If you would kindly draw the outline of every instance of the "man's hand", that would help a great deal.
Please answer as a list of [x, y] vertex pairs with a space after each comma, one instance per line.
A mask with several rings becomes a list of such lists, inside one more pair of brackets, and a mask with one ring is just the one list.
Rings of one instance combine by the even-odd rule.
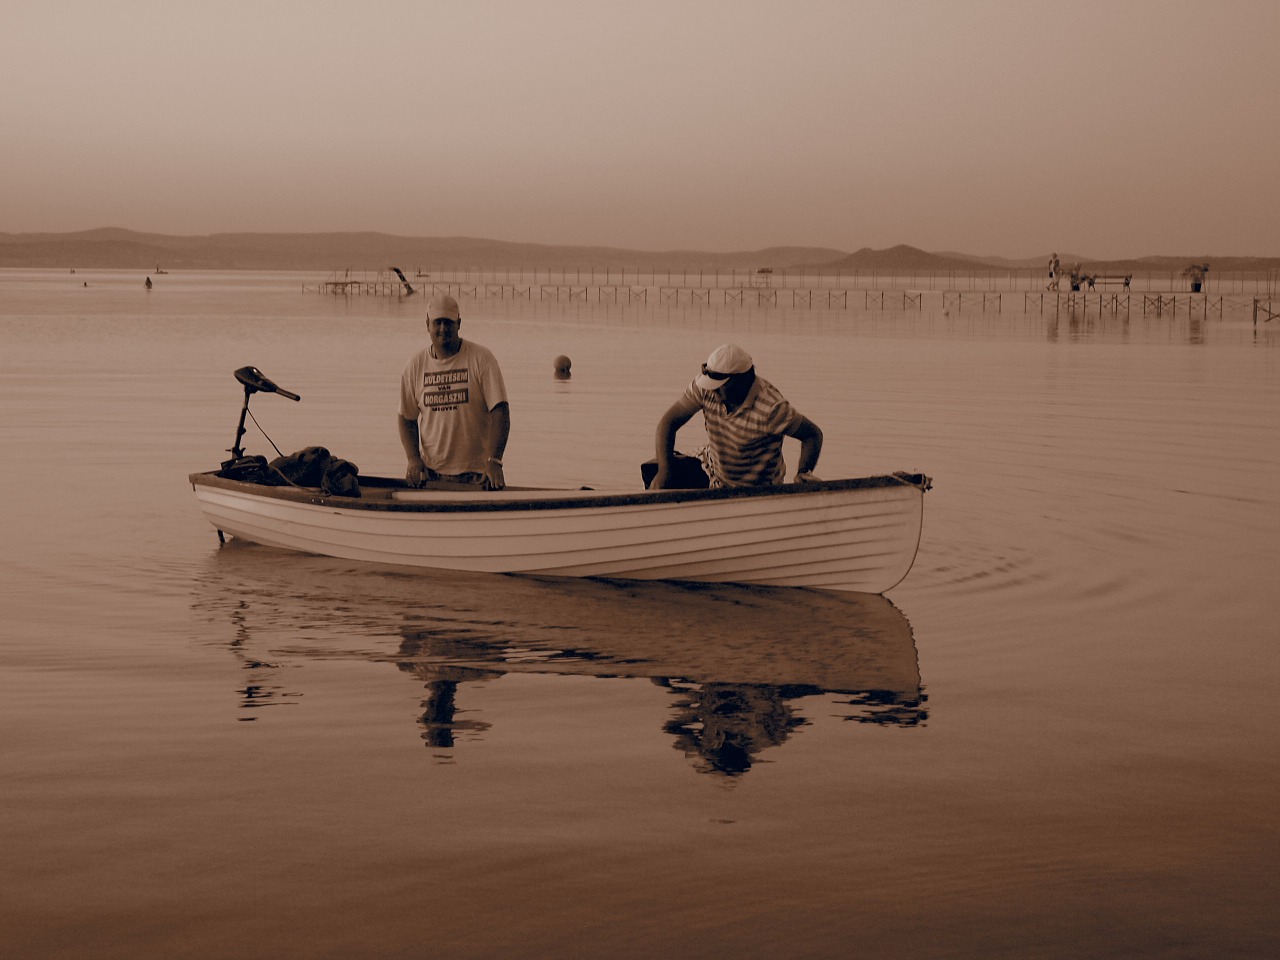
[[505, 482], [502, 461], [491, 457], [486, 463], [482, 485], [483, 489], [493, 491], [505, 489]]
[[427, 466], [420, 456], [414, 456], [408, 460], [408, 464], [406, 472], [406, 482], [409, 487], [416, 488], [422, 487], [430, 476]]
[[682, 397], [667, 410], [660, 419], [655, 432], [655, 458], [658, 465], [658, 469], [648, 488], [654, 490], [666, 488], [670, 478], [670, 463], [674, 453], [675, 438], [678, 431], [701, 408], [698, 404]]

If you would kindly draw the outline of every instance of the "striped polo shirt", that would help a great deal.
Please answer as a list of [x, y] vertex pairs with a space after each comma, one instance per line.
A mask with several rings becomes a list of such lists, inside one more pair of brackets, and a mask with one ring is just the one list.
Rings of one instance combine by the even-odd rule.
[[800, 417], [777, 388], [758, 375], [740, 407], [730, 413], [716, 392], [702, 390], [691, 382], [684, 394], [684, 399], [702, 408], [709, 445], [704, 461], [713, 487], [766, 485], [784, 482], [785, 472], [782, 449], [784, 435]]

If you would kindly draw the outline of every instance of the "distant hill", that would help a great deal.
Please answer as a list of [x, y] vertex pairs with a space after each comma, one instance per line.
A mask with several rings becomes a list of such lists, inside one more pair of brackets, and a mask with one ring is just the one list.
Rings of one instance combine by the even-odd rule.
[[[1027, 258], [1009, 258], [991, 255], [986, 256], [952, 252], [938, 252], [939, 256], [961, 259], [968, 262], [991, 268], [1012, 270], [1039, 269], [1047, 269], [1051, 253], [1047, 251], [1043, 255]], [[1088, 258], [1068, 252], [1056, 252], [1061, 264], [1084, 263]]]
[[[1219, 272], [1264, 273], [1280, 269], [1280, 258], [1199, 255], [1151, 256], [1122, 259], [1101, 260], [1070, 252], [1058, 252], [1058, 257], [1063, 269], [1068, 271], [1077, 263], [1085, 272], [1116, 274], [1144, 274], [1179, 273], [1192, 263], [1208, 263]], [[1046, 269], [1050, 254], [1032, 258], [1010, 259], [993, 256], [982, 257], [956, 253], [944, 253], [937, 255], [966, 261], [972, 266], [996, 269]]]
[[333, 270], [472, 266], [525, 268], [559, 266], [640, 267], [787, 268], [824, 261], [844, 255], [840, 250], [814, 247], [777, 247], [764, 250], [717, 253], [686, 250], [646, 251], [606, 247], [531, 244], [465, 237], [416, 238], [378, 233], [259, 234], [245, 233], [189, 237], [136, 233], [114, 227], [64, 234], [0, 234], [0, 267], [67, 267], [141, 269], [196, 269]]
[[987, 266], [978, 261], [953, 255], [943, 255], [931, 253], [906, 245], [899, 245], [881, 250], [865, 248], [834, 261], [821, 265], [828, 269], [845, 270], [906, 270], [918, 272], [927, 272], [957, 270], [971, 270], [978, 266]]
[[[350, 269], [361, 270], [479, 267], [541, 268], [574, 267], [649, 269], [751, 269], [870, 270], [912, 272], [988, 269], [997, 270], [1043, 268], [1050, 254], [1023, 260], [975, 256], [959, 253], [931, 253], [904, 244], [881, 250], [863, 248], [853, 253], [824, 247], [781, 246], [749, 251], [711, 252], [684, 249], [649, 251], [610, 247], [535, 244], [466, 237], [409, 237], [373, 232], [305, 233], [227, 233], [204, 236], [176, 236], [135, 232], [119, 228], [104, 228], [70, 233], [0, 233], [0, 267], [19, 268], [209, 269], [331, 271]], [[1078, 261], [1094, 272], [1129, 273], [1180, 271], [1191, 262], [1208, 262], [1218, 271], [1266, 272], [1280, 270], [1280, 258], [1192, 256], [1164, 256], [1105, 261], [1059, 253], [1064, 268]]]

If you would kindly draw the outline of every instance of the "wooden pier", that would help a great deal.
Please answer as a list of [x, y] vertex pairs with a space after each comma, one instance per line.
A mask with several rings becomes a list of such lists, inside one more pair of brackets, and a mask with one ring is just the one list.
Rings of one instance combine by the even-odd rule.
[[1030, 313], [1033, 307], [1041, 313], [1048, 307], [1056, 313], [1062, 310], [1088, 312], [1093, 311], [1099, 314], [1108, 311], [1114, 314], [1123, 313], [1127, 315], [1130, 308], [1130, 293], [1101, 293], [1049, 291], [1024, 292], [1024, 312]]
[[1280, 298], [1268, 297], [1259, 298], [1255, 297], [1253, 301], [1253, 324], [1256, 328], [1260, 315], [1265, 323], [1280, 317], [1280, 309], [1277, 305]]
[[1204, 294], [1169, 294], [1143, 295], [1143, 315], [1151, 312], [1160, 317], [1167, 308], [1172, 317], [1176, 317], [1180, 302], [1185, 312], [1189, 314], [1197, 312], [1203, 317], [1207, 317], [1210, 309], [1216, 308], [1221, 319], [1223, 308], [1223, 297]]
[[922, 309], [923, 292], [886, 293], [886, 291], [865, 291], [864, 302], [864, 307], [869, 308], [876, 307], [883, 310], [888, 306], [897, 307], [900, 303], [903, 310], [914, 307], [918, 310]]
[[980, 307], [985, 314], [990, 306], [997, 313], [1002, 312], [1002, 295], [998, 293], [972, 293], [961, 291], [942, 291], [942, 304], [944, 312], [954, 307], [957, 312], [962, 312], [966, 302], [971, 308]]
[[1206, 319], [1215, 312], [1220, 320], [1228, 310], [1234, 313], [1249, 309], [1251, 303], [1259, 304], [1254, 315], [1266, 317], [1268, 298], [1243, 298], [1239, 296], [1199, 293], [1161, 292], [1137, 294], [1115, 292], [1111, 293], [1033, 291], [1024, 293], [1024, 312], [1066, 311], [1101, 315], [1105, 313], [1128, 316], [1134, 303], [1140, 297], [1142, 315], [1160, 318], [1184, 316]]
[[[864, 289], [846, 286], [779, 286], [756, 277], [740, 278], [735, 285], [719, 285], [713, 275], [644, 276], [607, 278], [584, 272], [580, 280], [568, 270], [564, 277], [522, 278], [433, 279], [419, 270], [412, 282], [394, 269], [357, 275], [350, 271], [336, 272], [321, 283], [302, 286], [303, 291], [340, 296], [377, 296], [404, 298], [420, 293], [424, 300], [436, 294], [447, 294], [459, 299], [493, 299], [659, 305], [665, 307], [845, 310], [924, 311], [926, 300], [939, 303], [944, 314], [968, 312], [1003, 313], [1003, 293], [995, 291], [896, 289]], [[1172, 292], [1130, 292], [1053, 291], [1023, 290], [1023, 313], [1062, 313], [1128, 317], [1139, 299], [1144, 317], [1206, 319], [1213, 313], [1222, 318], [1228, 309], [1235, 315], [1252, 310], [1254, 325], [1280, 319], [1280, 299], [1271, 293], [1250, 295]], [[856, 301], [858, 291], [863, 293], [861, 305]]]
[[302, 289], [304, 293], [314, 292], [340, 296], [367, 295], [402, 297], [413, 295], [417, 291], [398, 270], [392, 268], [387, 271], [379, 271], [371, 277], [366, 273], [354, 278], [350, 270], [335, 273], [317, 285], [311, 286], [304, 283]]
[[817, 308], [847, 308], [849, 304], [848, 289], [780, 288], [754, 285], [736, 287], [594, 284], [574, 284], [482, 283], [451, 281], [436, 281], [422, 286], [429, 295], [444, 293], [454, 297], [623, 303], [653, 303], [676, 306], [709, 306], [713, 305], [774, 307], [783, 306]]

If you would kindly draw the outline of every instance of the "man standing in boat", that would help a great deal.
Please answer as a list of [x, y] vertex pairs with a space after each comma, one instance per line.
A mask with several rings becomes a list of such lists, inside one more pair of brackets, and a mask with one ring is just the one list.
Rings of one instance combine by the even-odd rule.
[[656, 431], [657, 470], [649, 488], [658, 490], [670, 484], [676, 432], [698, 412], [702, 411], [710, 445], [699, 454], [711, 487], [771, 485], [785, 482], [785, 465], [782, 454], [783, 436], [792, 436], [802, 443], [795, 482], [811, 482], [822, 447], [823, 432], [810, 420], [795, 410], [775, 386], [756, 374], [752, 358], [740, 346], [726, 344], [716, 348], [702, 365], [702, 371], [661, 418]]
[[410, 486], [421, 486], [428, 480], [440, 479], [473, 484], [490, 491], [505, 487], [502, 458], [510, 431], [509, 405], [501, 370], [491, 350], [460, 337], [461, 318], [458, 303], [453, 297], [441, 294], [429, 300], [426, 321], [431, 343], [408, 362], [402, 377], [398, 429], [408, 463], [406, 479]]

